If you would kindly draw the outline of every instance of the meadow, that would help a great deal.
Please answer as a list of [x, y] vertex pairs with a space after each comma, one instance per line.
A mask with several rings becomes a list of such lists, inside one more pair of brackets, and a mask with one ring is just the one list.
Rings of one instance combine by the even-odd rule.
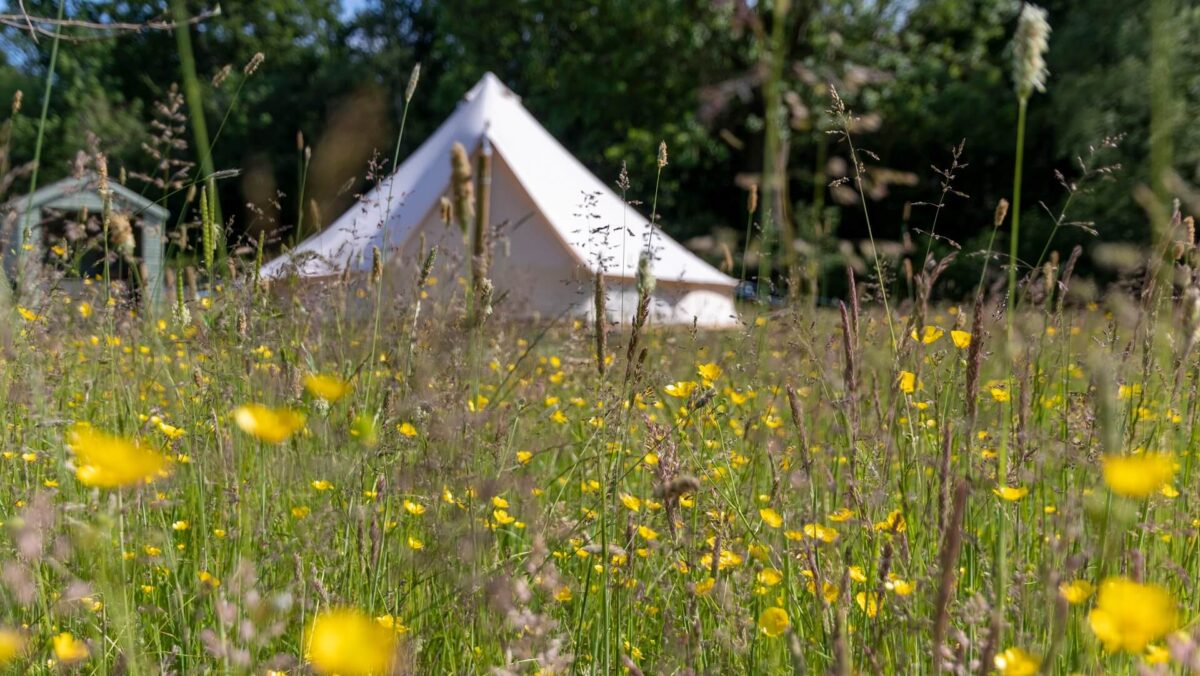
[[[409, 299], [439, 282], [416, 270], [384, 268], [381, 278], [328, 283], [317, 296], [267, 292], [237, 268], [213, 293], [165, 313], [107, 301], [103, 282], [89, 284], [89, 298], [50, 293], [36, 307], [16, 306], [3, 329], [3, 426], [4, 618], [0, 656], [15, 669], [35, 671], [218, 673], [810, 673], [1039, 672], [1091, 673], [1194, 668], [1197, 550], [1193, 445], [1197, 432], [1196, 287], [1174, 304], [1159, 293], [1085, 300], [1063, 265], [1032, 287], [1010, 343], [998, 304], [929, 306], [921, 295], [881, 305], [866, 283], [840, 311], [803, 306], [769, 313], [746, 307], [743, 330], [711, 333], [606, 325], [603, 353], [590, 320], [463, 323], [461, 304], [429, 304], [414, 318]], [[383, 303], [380, 324], [353, 308]], [[1196, 249], [1181, 244], [1180, 272]], [[391, 281], [410, 293], [378, 293]]]

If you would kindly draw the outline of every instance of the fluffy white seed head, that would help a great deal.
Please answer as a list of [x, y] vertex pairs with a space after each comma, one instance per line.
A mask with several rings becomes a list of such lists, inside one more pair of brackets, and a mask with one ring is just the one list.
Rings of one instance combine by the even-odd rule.
[[1014, 72], [1014, 84], [1018, 97], [1023, 100], [1028, 99], [1034, 91], [1044, 92], [1048, 72], [1044, 58], [1047, 50], [1051, 28], [1047, 20], [1047, 11], [1033, 4], [1025, 3], [1019, 18], [1013, 44]]

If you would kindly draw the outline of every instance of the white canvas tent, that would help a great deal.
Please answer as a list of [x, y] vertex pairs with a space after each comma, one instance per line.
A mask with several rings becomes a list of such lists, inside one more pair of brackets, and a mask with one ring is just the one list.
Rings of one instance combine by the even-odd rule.
[[263, 278], [280, 278], [292, 274], [312, 278], [339, 276], [344, 270], [365, 271], [372, 266], [372, 247], [379, 247], [389, 265], [419, 265], [420, 247], [438, 245], [440, 261], [466, 261], [462, 232], [441, 222], [440, 201], [450, 193], [452, 145], [461, 142], [474, 159], [479, 152], [492, 152], [490, 220], [497, 235], [489, 275], [503, 301], [500, 312], [530, 316], [591, 316], [594, 305], [592, 294], [594, 271], [603, 269], [607, 282], [606, 307], [612, 321], [629, 321], [636, 307], [635, 277], [640, 254], [648, 247], [653, 254], [651, 269], [658, 282], [651, 307], [653, 322], [721, 327], [738, 324], [732, 294], [737, 281], [717, 270], [654, 227], [560, 145], [520, 103], [520, 99], [489, 72], [469, 91], [456, 110], [416, 152], [329, 227], [263, 267]]

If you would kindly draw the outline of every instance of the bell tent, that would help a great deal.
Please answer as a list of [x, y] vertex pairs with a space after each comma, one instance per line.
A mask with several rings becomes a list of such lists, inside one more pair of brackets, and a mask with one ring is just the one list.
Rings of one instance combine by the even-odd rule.
[[[650, 251], [650, 269], [657, 283], [650, 304], [650, 321], [660, 324], [692, 324], [712, 328], [738, 325], [733, 295], [737, 281], [697, 257], [648, 221], [560, 145], [521, 104], [519, 98], [489, 72], [466, 95], [454, 113], [388, 178], [379, 183], [331, 225], [262, 267], [263, 278], [327, 278], [371, 270], [374, 247], [380, 249], [387, 265], [419, 265], [423, 247], [438, 245], [441, 264], [465, 268], [470, 258], [460, 229], [443, 221], [442, 198], [451, 194], [451, 147], [460, 142], [475, 160], [481, 153], [491, 156], [489, 220], [493, 234], [489, 275], [505, 316], [592, 316], [595, 272], [604, 272], [608, 321], [630, 322], [637, 304], [636, 275], [642, 251]], [[445, 274], [462, 275], [466, 272], [450, 270]]]

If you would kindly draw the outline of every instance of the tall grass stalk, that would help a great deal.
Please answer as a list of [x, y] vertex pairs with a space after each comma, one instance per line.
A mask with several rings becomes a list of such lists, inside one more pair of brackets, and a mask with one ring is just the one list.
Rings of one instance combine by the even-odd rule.
[[[380, 225], [382, 236], [378, 247], [373, 254], [378, 260], [379, 273], [376, 288], [375, 308], [369, 356], [370, 365], [367, 371], [367, 384], [368, 394], [372, 385], [382, 308], [383, 278], [387, 263], [386, 257], [390, 246], [390, 235], [387, 231], [386, 225], [391, 215], [394, 181], [394, 175], [397, 169], [409, 107], [416, 88], [421, 64], [417, 64], [412, 71], [406, 92], [390, 170], [392, 174], [387, 180], [388, 188], [383, 221]], [[417, 308], [414, 312], [414, 331], [416, 323], [416, 315], [419, 311], [419, 298]], [[306, 152], [305, 161], [305, 177], [308, 169], [308, 156]], [[418, 285], [418, 295], [423, 284], [423, 279]], [[427, 273], [423, 268], [422, 277], [427, 277]], [[304, 207], [302, 202], [300, 208], [302, 212]], [[373, 269], [372, 274], [376, 275]]]
[[[184, 94], [190, 113], [189, 117], [191, 122], [196, 148], [200, 150], [200, 167], [201, 175], [207, 177], [215, 173], [211, 151], [211, 147], [204, 110], [203, 98], [200, 88], [192, 45], [187, 11], [183, 0], [171, 0], [171, 12], [176, 23], [175, 32], [177, 53], [179, 57]], [[212, 215], [217, 222], [222, 221], [218, 200], [217, 211]]]
[[[48, 112], [55, 79], [62, 27], [61, 23], [57, 23], [52, 41], [50, 58], [47, 68], [33, 155], [27, 211], [32, 207], [33, 193], [37, 190]], [[17, 252], [17, 295], [22, 291], [25, 250], [31, 243], [25, 239], [33, 233], [23, 231], [18, 239], [19, 244]], [[61, 22], [64, 16], [66, 0], [59, 0], [56, 16], [57, 20]]]
[[[1018, 107], [1016, 162], [1014, 170], [1010, 245], [1009, 250], [1006, 319], [1006, 339], [1004, 349], [1007, 356], [1006, 365], [1011, 369], [1015, 355], [1014, 331], [1018, 297], [1017, 288], [1018, 249], [1021, 206], [1021, 193], [1027, 102], [1027, 98], [1020, 98]], [[995, 548], [996, 577], [995, 582], [995, 614], [997, 621], [995, 626], [998, 635], [990, 639], [996, 645], [1004, 644], [1007, 600], [1009, 530], [1006, 517], [997, 520], [997, 538]], [[995, 481], [999, 487], [1007, 486], [1009, 448], [1013, 435], [1012, 427], [1015, 408], [1020, 398], [1014, 381], [1010, 380], [1010, 404], [1002, 429], [1002, 438], [997, 452]]]

